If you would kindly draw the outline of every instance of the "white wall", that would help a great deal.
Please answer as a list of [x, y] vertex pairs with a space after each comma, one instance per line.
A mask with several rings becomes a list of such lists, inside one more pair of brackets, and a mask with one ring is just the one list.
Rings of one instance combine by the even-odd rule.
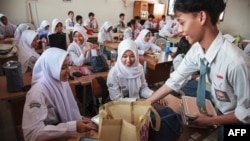
[[[95, 13], [97, 19], [100, 25], [105, 21], [108, 20], [114, 24], [118, 22], [119, 15], [122, 11], [126, 16], [125, 18], [128, 22], [133, 16], [133, 1], [129, 2], [127, 6], [125, 7], [122, 0], [71, 0], [71, 2], [63, 2], [63, 0], [29, 0], [35, 2], [32, 5], [32, 9], [35, 20], [36, 26], [44, 19], [51, 21], [56, 17], [64, 22], [67, 17], [67, 12], [72, 9], [75, 13], [75, 17], [78, 14], [82, 15], [85, 20], [88, 16], [88, 13], [91, 11]], [[222, 32], [227, 33], [234, 35], [240, 34], [244, 39], [250, 39], [250, 30], [249, 26], [250, 20], [250, 0], [228, 0], [226, 10], [225, 9], [224, 21], [219, 24], [219, 28]], [[28, 0], [0, 0], [0, 13], [3, 13], [7, 15], [10, 21], [16, 24], [29, 21], [29, 17], [28, 10], [26, 2]], [[150, 0], [152, 1], [164, 3], [167, 7], [168, 0]], [[35, 10], [35, 3], [37, 11]]]

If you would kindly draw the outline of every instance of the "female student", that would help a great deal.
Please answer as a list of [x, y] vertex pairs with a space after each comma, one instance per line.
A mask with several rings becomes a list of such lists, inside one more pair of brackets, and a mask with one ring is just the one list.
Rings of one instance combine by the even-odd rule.
[[52, 28], [50, 33], [48, 33], [48, 36], [52, 34], [66, 34], [66, 48], [70, 43], [69, 36], [65, 33], [63, 31], [63, 25], [61, 21], [57, 19], [53, 19], [52, 24]]
[[50, 29], [50, 25], [49, 21], [45, 20], [43, 20], [40, 25], [40, 26], [37, 30], [39, 37], [40, 41], [43, 37], [44, 38], [47, 40], [47, 37]]
[[[99, 33], [98, 34], [98, 43], [103, 43], [114, 42], [114, 39], [112, 33], [112, 27], [113, 27], [111, 23], [108, 21], [104, 22], [104, 23], [100, 29]], [[110, 52], [106, 50], [106, 47], [105, 46], [101, 46], [102, 52], [104, 54], [108, 57], [109, 60], [110, 57]]]
[[69, 46], [67, 50], [69, 53], [71, 65], [81, 66], [86, 63], [90, 62], [90, 59], [91, 55], [95, 55], [96, 57], [96, 51], [98, 48], [98, 46], [91, 43], [87, 42], [88, 38], [86, 31], [83, 27], [79, 26], [78, 27], [74, 27], [73, 34], [73, 41]]
[[0, 13], [0, 43], [12, 43], [15, 31], [17, 27], [16, 25], [12, 24], [4, 14]]
[[147, 98], [152, 95], [153, 91], [152, 90], [148, 88], [147, 83], [145, 79], [145, 76], [142, 65], [139, 62], [139, 58], [137, 48], [135, 42], [130, 39], [125, 39], [119, 44], [118, 49], [118, 57], [114, 67], [112, 67], [108, 75], [107, 82], [110, 98], [111, 100], [130, 101], [135, 101], [138, 99], [143, 98]]
[[32, 30], [24, 30], [22, 34], [18, 44], [18, 61], [21, 63], [22, 73], [29, 71], [32, 71], [33, 68], [35, 63], [40, 56], [36, 51], [35, 49], [38, 47], [38, 33]]
[[18, 43], [20, 39], [22, 32], [26, 30], [30, 30], [31, 29], [30, 26], [24, 23], [20, 24], [19, 24], [15, 31], [14, 35], [14, 39], [12, 43], [14, 45], [18, 45]]
[[96, 130], [97, 128], [90, 120], [81, 116], [70, 87], [68, 82], [69, 70], [69, 60], [68, 53], [62, 49], [56, 48], [50, 48], [45, 51], [37, 61], [34, 68], [32, 75], [32, 86], [26, 96], [23, 114], [22, 126], [24, 137], [26, 141], [53, 140], [58, 140], [63, 139], [65, 140], [70, 137], [75, 136], [78, 131], [79, 133], [86, 132], [92, 130]]
[[[174, 71], [164, 85], [160, 88], [149, 98], [147, 100], [153, 103], [175, 90], [179, 90], [193, 73], [200, 70], [200, 66], [204, 64], [208, 65], [208, 71], [206, 75], [207, 79], [211, 84], [211, 98], [215, 106], [221, 114], [217, 116], [212, 116], [212, 117], [201, 114], [197, 114], [196, 119], [192, 122], [200, 126], [207, 126], [231, 124], [250, 124], [250, 111], [249, 107], [250, 99], [250, 67], [249, 56], [247, 55], [232, 43], [223, 37], [223, 34], [217, 29], [217, 23], [220, 13], [225, 10], [225, 5], [224, 0], [176, 0], [174, 5], [175, 13], [178, 22], [180, 23], [179, 30], [186, 38], [192, 46], [179, 66], [176, 71]], [[218, 136], [223, 137], [223, 134], [218, 134], [222, 136]], [[222, 137], [218, 140], [223, 140]]]
[[135, 24], [136, 24], [134, 19], [130, 20], [127, 24], [127, 26], [123, 33], [123, 39], [129, 39], [134, 40], [136, 38], [135, 35], [136, 34], [135, 31]]
[[155, 44], [151, 41], [150, 42], [151, 32], [149, 30], [145, 29], [143, 29], [140, 33], [138, 37], [136, 38], [135, 43], [137, 44], [138, 50], [139, 55], [147, 54], [151, 54], [156, 51], [161, 51], [161, 48]]

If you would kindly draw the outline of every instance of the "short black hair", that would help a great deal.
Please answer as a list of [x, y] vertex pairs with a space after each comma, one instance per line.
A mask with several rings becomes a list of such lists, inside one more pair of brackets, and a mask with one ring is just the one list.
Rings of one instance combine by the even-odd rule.
[[70, 15], [72, 12], [74, 15], [74, 12], [72, 11], [68, 11], [68, 15]]
[[154, 19], [154, 15], [151, 14], [147, 17], [150, 18]]
[[135, 19], [131, 19], [127, 24], [128, 27], [132, 27], [131, 26], [136, 24]]
[[77, 15], [76, 17], [76, 21], [78, 21], [83, 18], [82, 17], [81, 15]]
[[135, 16], [134, 19], [137, 20], [141, 20], [140, 16]]
[[179, 42], [178, 45], [177, 52], [176, 50], [175, 56], [177, 56], [179, 54], [185, 54], [186, 56], [186, 54], [190, 48], [191, 46], [188, 41], [185, 37], [182, 37]]
[[166, 18], [166, 16], [164, 15], [162, 15], [162, 18]]
[[178, 11], [183, 12], [194, 12], [205, 11], [210, 15], [212, 24], [215, 25], [216, 25], [217, 22], [221, 13], [223, 12], [226, 6], [224, 0], [176, 0], [174, 4], [174, 12]]
[[125, 14], [124, 13], [120, 13], [119, 17], [125, 16]]
[[95, 14], [93, 12], [89, 12], [88, 17], [89, 17], [93, 16], [94, 18]]

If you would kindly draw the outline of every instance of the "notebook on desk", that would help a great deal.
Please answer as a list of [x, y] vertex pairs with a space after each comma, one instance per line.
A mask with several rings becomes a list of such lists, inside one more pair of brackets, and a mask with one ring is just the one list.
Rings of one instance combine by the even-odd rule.
[[50, 47], [55, 47], [60, 48], [64, 50], [67, 50], [66, 37], [66, 33], [54, 33], [56, 34], [51, 34], [48, 36], [49, 40]]

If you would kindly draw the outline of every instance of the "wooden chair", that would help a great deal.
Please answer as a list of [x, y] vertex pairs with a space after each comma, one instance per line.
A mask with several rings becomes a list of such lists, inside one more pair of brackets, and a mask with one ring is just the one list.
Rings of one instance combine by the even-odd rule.
[[[94, 101], [94, 104], [96, 108], [96, 112], [98, 113], [98, 111], [99, 111], [97, 107], [98, 107], [100, 106], [96, 104], [105, 104], [102, 102], [102, 98], [103, 94], [105, 88], [101, 85], [97, 79], [98, 78], [94, 78], [93, 80], [92, 78], [91, 85], [92, 89], [92, 93]], [[102, 78], [105, 80], [107, 80], [107, 76], [106, 76]]]

